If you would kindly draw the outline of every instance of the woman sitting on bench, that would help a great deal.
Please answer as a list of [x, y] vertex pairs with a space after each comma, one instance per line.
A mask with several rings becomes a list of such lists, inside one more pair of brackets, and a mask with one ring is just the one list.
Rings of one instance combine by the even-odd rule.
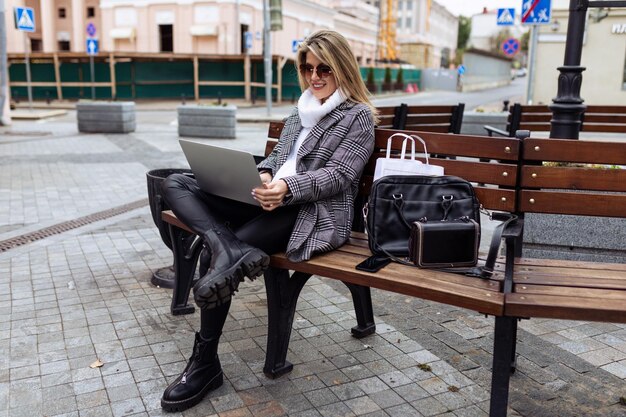
[[313, 34], [301, 43], [297, 55], [298, 79], [303, 92], [293, 113], [287, 118], [278, 143], [272, 153], [257, 166], [264, 186], [250, 191], [261, 207], [226, 199], [203, 192], [194, 179], [178, 174], [168, 177], [163, 184], [164, 198], [178, 218], [203, 239], [204, 247], [200, 256], [200, 278], [194, 287], [194, 298], [201, 310], [200, 332], [196, 333], [192, 356], [183, 372], [164, 392], [161, 403], [165, 411], [181, 411], [198, 404], [208, 392], [223, 384], [223, 374], [217, 354], [219, 338], [229, 310], [232, 295], [246, 276], [251, 279], [261, 275], [269, 264], [269, 255], [283, 251], [291, 261], [308, 260], [312, 255], [336, 249], [349, 239], [352, 224], [354, 199], [358, 190], [359, 178], [374, 148], [374, 126], [376, 115], [361, 77], [357, 62], [346, 39], [336, 32], [324, 30]]

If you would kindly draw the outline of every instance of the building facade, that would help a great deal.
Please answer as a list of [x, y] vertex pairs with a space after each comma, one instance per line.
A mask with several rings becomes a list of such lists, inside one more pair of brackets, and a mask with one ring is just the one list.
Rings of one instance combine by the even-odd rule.
[[[587, 69], [582, 73], [583, 77], [581, 95], [586, 104], [601, 105], [624, 105], [626, 101], [626, 8], [611, 8], [608, 12], [604, 9], [597, 18], [598, 10], [590, 9], [587, 20], [582, 52], [581, 65]], [[557, 94], [557, 86], [559, 74], [557, 68], [563, 65], [568, 18], [568, 11], [564, 9], [552, 10], [552, 25], [542, 26], [539, 31], [535, 72], [532, 101], [536, 104], [551, 104], [553, 99]]]
[[[453, 58], [456, 49], [458, 32], [458, 18], [437, 2], [430, 0], [393, 0], [391, 4], [395, 10], [391, 13], [396, 13], [396, 37], [398, 58], [419, 68], [439, 68], [442, 62], [449, 61]], [[367, 0], [367, 2], [378, 9], [383, 8], [383, 12], [390, 5], [389, 1], [383, 0]]]
[[443, 63], [445, 67], [452, 59], [456, 50], [458, 31], [458, 18], [437, 2], [429, 0], [398, 0], [397, 38], [401, 59], [420, 68], [439, 68]]
[[[261, 0], [65, 0], [8, 0], [6, 7], [9, 12], [15, 6], [26, 6], [35, 9], [37, 32], [25, 34], [14, 29], [12, 13], [7, 13], [7, 20], [9, 52], [23, 52], [26, 46], [33, 51], [53, 52], [62, 51], [84, 52], [86, 48], [87, 27], [90, 23], [95, 26], [101, 52], [114, 51], [154, 53], [158, 52], [238, 55], [246, 52], [244, 32], [252, 32], [252, 43], [249, 54], [262, 54], [263, 8]], [[365, 65], [374, 61], [376, 45], [378, 10], [360, 0], [283, 0], [283, 30], [271, 32], [272, 54], [282, 56], [293, 56], [293, 44], [318, 29], [334, 29], [346, 36], [361, 64]]]
[[484, 8], [482, 13], [471, 16], [471, 31], [468, 43], [468, 47], [478, 49], [485, 51], [493, 51], [500, 47], [496, 43], [499, 34], [504, 31], [511, 37], [521, 40], [522, 35], [528, 31], [528, 27], [521, 25], [520, 20], [519, 9], [516, 9], [516, 13], [514, 19], [514, 24], [510, 26], [499, 26], [497, 23], [497, 9], [489, 10]]

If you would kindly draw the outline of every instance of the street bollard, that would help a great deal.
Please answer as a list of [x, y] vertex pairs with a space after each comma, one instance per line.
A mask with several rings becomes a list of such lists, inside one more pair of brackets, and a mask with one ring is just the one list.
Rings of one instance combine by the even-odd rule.
[[186, 97], [184, 93], [182, 94], [181, 95], [181, 105], [186, 105]]
[[222, 103], [222, 95], [221, 91], [218, 91], [217, 97], [217, 101], [218, 105], [221, 105]]
[[509, 103], [511, 101], [507, 100], [504, 100], [503, 103], [503, 110], [501, 111], [508, 111]]

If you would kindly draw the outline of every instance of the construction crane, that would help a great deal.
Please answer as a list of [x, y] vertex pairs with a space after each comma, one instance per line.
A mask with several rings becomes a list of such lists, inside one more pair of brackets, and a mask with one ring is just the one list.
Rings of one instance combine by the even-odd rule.
[[397, 60], [397, 55], [396, 28], [397, 26], [397, 0], [382, 0], [380, 4], [380, 17], [378, 43], [379, 59], [384, 61]]
[[[397, 41], [396, 34], [398, 15], [397, 4], [397, 0], [381, 0], [380, 9], [378, 44], [378, 51], [379, 59], [385, 61], [393, 61], [398, 58], [397, 51]], [[431, 4], [432, 0], [426, 0], [426, 4], [427, 8], [426, 13], [426, 31], [430, 32], [430, 18]]]

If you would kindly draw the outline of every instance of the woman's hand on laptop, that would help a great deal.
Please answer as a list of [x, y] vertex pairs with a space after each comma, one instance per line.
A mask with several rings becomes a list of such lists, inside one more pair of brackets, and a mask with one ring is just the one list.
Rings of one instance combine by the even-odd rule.
[[264, 183], [262, 187], [259, 187], [252, 190], [252, 197], [259, 202], [264, 210], [271, 211], [281, 206], [284, 199], [289, 190], [286, 182], [282, 180], [277, 180], [279, 181], [268, 183]]
[[260, 176], [262, 183], [267, 184], [269, 184], [272, 180], [272, 174], [266, 171], [261, 173], [260, 172]]

